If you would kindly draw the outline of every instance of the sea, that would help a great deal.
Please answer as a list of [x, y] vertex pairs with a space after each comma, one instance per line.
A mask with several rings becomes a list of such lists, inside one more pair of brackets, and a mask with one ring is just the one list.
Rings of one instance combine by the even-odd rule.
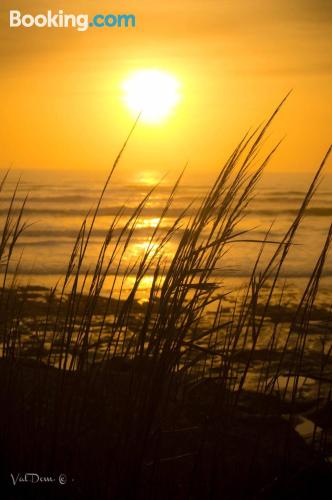
[[[17, 242], [12, 260], [11, 274], [19, 262], [19, 283], [52, 287], [61, 280], [67, 267], [77, 234], [87, 213], [93, 212], [108, 173], [93, 172], [85, 173], [75, 171], [69, 172], [41, 170], [12, 170], [9, 175], [0, 195], [1, 230], [14, 189], [17, 188], [14, 213], [18, 213], [21, 202], [28, 196], [23, 218], [27, 226]], [[182, 225], [167, 244], [164, 251], [168, 259], [172, 258], [187, 224], [210, 189], [208, 183], [196, 182], [194, 177], [184, 180], [177, 189], [174, 200], [161, 223], [160, 218], [172, 188], [172, 182], [165, 179], [156, 187], [144, 176], [141, 182], [131, 182], [129, 175], [122, 180], [111, 181], [105, 193], [91, 237], [83, 270], [91, 273], [101, 246], [114, 218], [118, 217], [114, 239], [118, 235], [135, 209], [149, 193], [119, 271], [119, 276], [128, 273], [128, 269], [148, 248], [151, 235], [160, 222], [160, 231], [167, 232], [178, 216], [186, 209]], [[240, 287], [250, 275], [263, 239], [269, 233], [261, 264], [262, 268], [295, 218], [311, 180], [311, 174], [271, 174], [265, 174], [257, 186], [254, 196], [237, 228], [239, 232], [246, 231], [229, 244], [215, 274], [215, 279], [223, 286], [230, 289]], [[325, 174], [306, 212], [282, 270], [282, 279], [295, 294], [304, 289], [322, 249], [332, 220], [332, 174]], [[320, 300], [326, 305], [332, 302], [332, 256], [330, 251], [325, 263], [320, 289]], [[133, 273], [128, 275], [124, 281], [119, 278], [117, 286], [122, 286], [124, 293], [130, 291], [134, 280], [134, 266]], [[140, 292], [142, 300], [148, 294], [151, 277], [148, 273], [141, 285]], [[111, 265], [105, 285], [105, 295], [110, 290], [114, 270]]]

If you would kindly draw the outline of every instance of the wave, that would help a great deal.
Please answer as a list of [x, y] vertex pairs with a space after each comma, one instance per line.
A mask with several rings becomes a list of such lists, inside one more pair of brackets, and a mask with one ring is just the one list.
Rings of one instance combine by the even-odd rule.
[[[39, 229], [37, 224], [28, 228], [21, 236], [17, 243], [18, 244], [23, 241], [25, 245], [34, 244], [38, 243], [43, 244], [53, 239], [58, 245], [61, 239], [66, 243], [70, 242], [75, 238], [76, 238], [79, 231], [79, 227], [58, 228], [40, 227]], [[267, 231], [259, 228], [252, 229], [248, 228], [248, 233], [253, 237], [264, 239], [266, 237]], [[154, 230], [154, 227], [135, 227], [134, 235], [147, 236]], [[102, 228], [94, 228], [91, 234], [92, 238], [104, 238], [108, 229], [106, 226]], [[269, 240], [280, 238], [285, 234], [281, 231], [272, 231], [269, 232]], [[170, 230], [173, 226], [168, 224], [162, 224], [158, 229], [158, 234], [165, 233]], [[113, 231], [113, 236], [118, 236], [123, 231], [124, 226], [119, 224]], [[178, 228], [176, 232], [177, 235], [181, 235], [185, 232], [183, 228]], [[36, 238], [35, 242], [31, 239]]]
[[[56, 207], [52, 208], [40, 208], [27, 207], [24, 212], [26, 215], [42, 217], [46, 215], [60, 217], [84, 217], [88, 214], [88, 210], [83, 208], [60, 208]], [[245, 214], [277, 217], [283, 215], [297, 215], [298, 210], [294, 208], [282, 208], [278, 210], [272, 209], [251, 209], [246, 211]], [[118, 216], [120, 209], [123, 216], [130, 216], [134, 214], [135, 210], [133, 207], [121, 206], [111, 206], [102, 208], [98, 211], [99, 216]], [[311, 207], [306, 210], [305, 215], [317, 217], [327, 217], [332, 216], [332, 207]], [[144, 207], [141, 213], [142, 218], [143, 216], [159, 217], [163, 208], [157, 207]], [[167, 213], [167, 217], [178, 217], [184, 209], [184, 207], [177, 208], [171, 207]], [[190, 216], [197, 214], [197, 208], [190, 207], [186, 211], [186, 215]], [[20, 211], [18, 207], [12, 210], [12, 215], [18, 215]], [[0, 215], [6, 216], [8, 211], [4, 208], [0, 210]]]
[[[304, 200], [304, 196], [295, 197], [283, 196], [281, 197], [272, 195], [270, 196], [261, 196], [257, 195], [254, 200], [254, 202], [257, 202], [261, 204], [264, 203], [273, 203], [278, 204], [276, 203], [288, 204], [292, 205], [296, 203], [298, 205]], [[322, 203], [326, 204], [330, 200], [316, 196], [315, 198], [315, 202], [318, 203]], [[332, 200], [332, 196], [331, 194], [331, 198]]]
[[[296, 196], [302, 198], [306, 195], [306, 191], [291, 191], [293, 190], [277, 191], [268, 190], [264, 192], [268, 193], [265, 195], [267, 196], [276, 197], [280, 197], [287, 196], [285, 197]], [[332, 196], [332, 192], [330, 191], [320, 191], [315, 195], [318, 196]]]
[[[66, 207], [70, 204], [74, 204], [83, 203], [87, 206], [92, 206], [97, 203], [98, 197], [96, 196], [90, 196], [78, 194], [70, 194], [70, 195], [35, 197], [28, 197], [28, 205], [26, 209], [36, 209], [32, 205], [44, 205], [61, 204]], [[116, 198], [119, 204], [124, 203], [128, 204], [128, 199], [132, 204], [134, 203], [139, 204], [145, 196], [138, 195], [135, 199], [131, 193], [123, 193], [123, 195], [117, 195]], [[188, 195], [182, 196], [177, 200], [175, 198], [175, 203], [179, 204], [179, 201], [183, 207], [185, 201], [187, 204], [194, 202], [203, 201], [204, 197], [202, 196], [191, 196]], [[149, 202], [167, 203], [168, 196], [162, 197], [161, 195], [149, 197]], [[22, 203], [26, 196], [16, 196], [16, 203]], [[11, 200], [11, 197], [4, 197], [1, 199], [9, 204]], [[105, 195], [105, 200], [114, 197]]]
[[[52, 266], [47, 266], [40, 268], [35, 268], [20, 266], [20, 276], [34, 277], [43, 276], [53, 276], [57, 278], [64, 276], [68, 266], [64, 265]], [[252, 269], [240, 269], [230, 268], [220, 271], [216, 271], [211, 275], [215, 278], [249, 278], [251, 275]], [[310, 279], [312, 272], [312, 268], [310, 268], [301, 270], [295, 269], [284, 270], [280, 275], [280, 279]], [[87, 265], [81, 267], [81, 274], [82, 276], [86, 274], [89, 276], [93, 276], [93, 269]], [[322, 274], [322, 278], [332, 278], [332, 268], [326, 268]], [[119, 270], [118, 275], [121, 276], [127, 275], [127, 269], [124, 268]], [[9, 270], [9, 275], [15, 273], [15, 266], [14, 268]], [[111, 271], [108, 275], [109, 279], [114, 276]], [[145, 276], [153, 276], [153, 269], [152, 271]], [[3, 272], [0, 272], [0, 276], [2, 276]], [[271, 278], [274, 276], [272, 273]]]
[[[288, 208], [286, 209], [276, 210], [268, 209], [250, 210], [246, 213], [268, 216], [272, 216], [289, 215], [295, 215], [299, 214], [297, 209]], [[305, 213], [307, 216], [322, 217], [327, 217], [332, 216], [332, 207], [312, 207], [306, 209]]]
[[[16, 247], [45, 246], [57, 246], [62, 244], [69, 245], [73, 243], [78, 234], [79, 230], [71, 229], [50, 230], [41, 228], [40, 230], [36, 230], [28, 229], [16, 243]], [[139, 241], [143, 238], [148, 238], [155, 228], [136, 227], [134, 232], [131, 238], [131, 242]], [[94, 229], [91, 234], [91, 241], [95, 242], [99, 242], [103, 241], [107, 233], [107, 228], [102, 229]], [[172, 228], [169, 226], [159, 227], [158, 232], [159, 236], [166, 233]], [[113, 236], [114, 238], [118, 237], [123, 230], [123, 227], [119, 227], [113, 230]], [[185, 231], [179, 228], [174, 234], [173, 236], [177, 238], [181, 237]], [[124, 233], [124, 237], [130, 233], [128, 229]]]
[[[59, 207], [49, 208], [51, 207], [41, 209], [32, 207], [27, 207], [24, 211], [25, 216], [29, 215], [34, 216], [42, 217], [46, 215], [61, 217], [79, 217], [84, 218], [88, 213], [93, 211], [94, 207], [89, 211], [87, 208], [57, 208]], [[108, 207], [100, 208], [98, 212], [98, 216], [117, 216], [121, 210], [122, 216], [132, 216], [135, 212], [135, 208], [122, 205], [117, 205]], [[141, 211], [141, 216], [159, 217], [162, 213], [163, 207], [146, 207]], [[167, 212], [167, 216], [171, 216], [178, 217], [185, 208], [170, 208]], [[190, 207], [186, 212], [187, 215], [193, 215], [198, 211]], [[15, 207], [12, 211], [12, 215], [19, 215], [20, 209]], [[4, 208], [0, 210], [0, 215], [6, 216], [8, 211]]]
[[[85, 192], [88, 195], [92, 193], [97, 196], [100, 194], [104, 186], [104, 182], [96, 183], [91, 182], [85, 183], [73, 182], [69, 184], [56, 184], [52, 185], [44, 184], [31, 184], [28, 182], [21, 181], [19, 185], [15, 182], [11, 182], [7, 181], [1, 192], [10, 194], [12, 196], [13, 190], [17, 188], [17, 193], [24, 194], [31, 192], [43, 192], [48, 193], [49, 191], [54, 192], [69, 192], [73, 194]], [[110, 195], [117, 193], [117, 194], [133, 192], [146, 194], [155, 187], [154, 192], [170, 194], [174, 187], [172, 184], [164, 184], [156, 186], [152, 185], [136, 184], [110, 184], [106, 193]], [[178, 189], [178, 193], [196, 193], [207, 194], [212, 187], [207, 186], [181, 185]]]

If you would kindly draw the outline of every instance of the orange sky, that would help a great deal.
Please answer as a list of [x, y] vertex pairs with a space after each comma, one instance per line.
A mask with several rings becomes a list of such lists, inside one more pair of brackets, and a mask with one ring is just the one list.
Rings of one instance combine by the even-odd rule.
[[0, 168], [13, 164], [16, 168], [94, 169], [102, 171], [109, 166], [132, 124], [132, 116], [123, 103], [121, 87], [123, 80], [135, 70], [143, 68], [158, 68], [174, 74], [182, 84], [182, 99], [175, 112], [168, 120], [156, 126], [140, 124], [126, 152], [121, 169], [134, 180], [145, 172], [160, 174], [172, 170], [179, 171], [188, 160], [193, 178], [214, 173], [246, 130], [262, 121], [290, 88], [295, 90], [272, 129], [271, 145], [286, 134], [286, 139], [271, 165], [272, 170], [301, 172], [314, 169], [331, 141], [332, 95], [332, 2], [327, 0], [169, 0], [164, 2], [153, 0], [65, 0], [16, 0], [14, 8], [34, 14], [62, 8], [69, 13], [134, 13], [137, 19], [137, 28], [129, 30], [92, 29], [81, 33], [71, 29], [8, 29], [8, 13], [13, 4], [12, 0], [1, 0], [0, 73], [1, 113], [0, 130]]

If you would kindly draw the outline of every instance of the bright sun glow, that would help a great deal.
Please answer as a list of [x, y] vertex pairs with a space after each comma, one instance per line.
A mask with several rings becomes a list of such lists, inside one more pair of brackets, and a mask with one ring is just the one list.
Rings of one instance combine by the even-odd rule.
[[179, 82], [170, 74], [163, 71], [150, 69], [138, 71], [126, 80], [123, 85], [125, 102], [130, 110], [136, 115], [141, 114], [141, 119], [148, 123], [159, 123], [165, 119], [173, 110], [180, 98], [179, 90], [180, 86]]

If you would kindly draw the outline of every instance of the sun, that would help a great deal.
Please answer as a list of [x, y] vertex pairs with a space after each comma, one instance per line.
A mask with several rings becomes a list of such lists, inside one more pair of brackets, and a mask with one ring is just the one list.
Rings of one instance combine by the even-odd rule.
[[123, 83], [124, 99], [127, 106], [136, 116], [141, 112], [141, 120], [147, 123], [155, 124], [164, 121], [173, 111], [180, 99], [180, 83], [174, 76], [167, 72], [154, 69], [145, 69], [134, 73]]

